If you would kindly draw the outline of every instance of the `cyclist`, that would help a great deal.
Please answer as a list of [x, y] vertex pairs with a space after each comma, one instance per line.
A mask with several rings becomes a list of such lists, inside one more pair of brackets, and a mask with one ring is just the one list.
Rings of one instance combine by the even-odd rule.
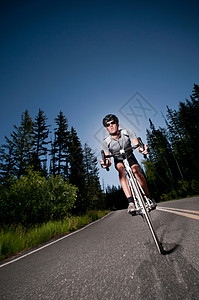
[[[119, 174], [119, 180], [126, 197], [128, 201], [128, 212], [132, 214], [136, 213], [133, 197], [129, 187], [128, 181], [126, 175], [125, 169], [122, 161], [122, 157], [114, 157], [114, 153], [116, 153], [122, 148], [125, 150], [131, 146], [131, 141], [134, 145], [138, 145], [138, 141], [136, 135], [134, 131], [129, 129], [119, 129], [119, 121], [116, 115], [112, 114], [107, 114], [103, 120], [103, 124], [106, 128], [109, 134], [101, 143], [101, 147], [105, 154], [106, 155], [112, 154], [114, 158], [114, 163], [117, 170]], [[144, 191], [147, 197], [151, 199], [152, 204], [149, 208], [151, 210], [156, 208], [156, 203], [151, 198], [149, 192], [146, 180], [144, 176], [140, 171], [140, 167], [132, 151], [127, 156], [127, 158], [132, 170]], [[100, 160], [101, 166], [104, 168], [111, 166], [111, 159], [107, 157], [105, 165], [103, 160]], [[148, 154], [148, 146], [145, 144], [143, 149], [140, 147], [137, 148], [140, 153], [144, 154]]]

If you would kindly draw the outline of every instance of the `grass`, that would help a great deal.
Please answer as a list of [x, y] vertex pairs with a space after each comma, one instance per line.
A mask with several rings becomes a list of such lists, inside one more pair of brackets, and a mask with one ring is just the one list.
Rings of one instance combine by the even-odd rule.
[[62, 221], [50, 221], [44, 224], [35, 226], [29, 230], [25, 228], [20, 225], [16, 226], [11, 225], [8, 229], [2, 229], [0, 232], [0, 260], [7, 258], [16, 254], [23, 250], [26, 250], [45, 242], [49, 241], [51, 239], [78, 229], [102, 217], [108, 213], [108, 211], [88, 211], [85, 215], [81, 216], [73, 216]]

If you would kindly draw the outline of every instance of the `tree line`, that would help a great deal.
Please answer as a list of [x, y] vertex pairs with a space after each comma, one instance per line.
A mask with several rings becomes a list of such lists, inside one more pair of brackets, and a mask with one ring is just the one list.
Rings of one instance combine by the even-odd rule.
[[[40, 108], [38, 114], [33, 121], [27, 109], [21, 116], [21, 121], [19, 126], [14, 125], [14, 129], [11, 133], [9, 137], [5, 136], [5, 142], [0, 148], [0, 218], [3, 223], [21, 222], [25, 224], [46, 221], [47, 218], [52, 219], [61, 218], [67, 212], [78, 214], [90, 209], [102, 209], [105, 207], [104, 200], [105, 202], [104, 194], [101, 188], [99, 177], [99, 170], [97, 166], [97, 158], [90, 147], [86, 143], [83, 148], [74, 126], [69, 130], [68, 125], [68, 121], [61, 110], [55, 119], [56, 125], [52, 133], [47, 122], [47, 117]], [[51, 133], [53, 135], [53, 139], [49, 141]]]
[[[69, 129], [67, 119], [61, 110], [55, 119], [55, 127], [51, 133], [51, 126], [47, 124], [48, 119], [40, 108], [38, 114], [33, 121], [27, 109], [21, 116], [20, 126], [15, 126], [9, 137], [5, 136], [5, 142], [0, 148], [0, 224], [22, 223], [26, 225], [39, 223], [54, 219], [61, 219], [70, 214], [80, 214], [90, 209], [119, 209], [127, 207], [127, 202], [121, 187], [108, 186], [105, 192], [101, 188], [97, 163], [97, 158], [90, 147], [86, 143], [83, 148], [74, 126]], [[179, 103], [178, 111], [167, 107], [167, 115], [164, 116], [166, 127], [156, 129], [153, 122], [149, 119], [150, 127], [147, 131], [147, 141], [150, 151], [147, 160], [143, 161], [145, 174], [152, 195], [156, 201], [173, 199], [186, 196], [199, 194], [199, 182], [198, 178], [199, 164], [198, 146], [199, 142], [199, 86], [195, 84], [189, 99]], [[50, 141], [50, 135], [54, 136]]]
[[199, 194], [199, 181], [198, 177], [199, 171], [199, 157], [198, 153], [199, 139], [199, 85], [194, 84], [193, 90], [190, 99], [185, 99], [185, 102], [180, 102], [177, 110], [172, 109], [167, 106], [167, 113], [165, 117], [164, 116], [166, 127], [156, 129], [151, 120], [149, 120], [150, 124], [150, 128], [147, 132], [147, 141], [150, 151], [148, 160], [144, 162], [147, 179], [151, 190], [156, 199], [166, 200], [193, 195]]
[[[199, 157], [198, 153], [199, 141], [199, 86], [194, 83], [192, 94], [190, 95], [190, 99], [185, 99], [185, 101], [180, 101], [177, 110], [172, 109], [167, 106], [167, 111], [166, 116], [163, 115], [165, 123], [165, 127], [156, 128], [151, 119], [149, 119], [149, 128], [146, 132], [147, 142], [150, 151], [147, 159], [142, 161], [144, 167], [142, 171], [146, 177], [150, 192], [152, 196], [157, 202], [180, 198], [199, 194], [199, 181], [198, 177], [199, 171]], [[107, 186], [106, 198], [110, 206], [113, 208], [121, 209], [127, 207], [127, 203], [122, 190], [120, 187], [114, 187]]]

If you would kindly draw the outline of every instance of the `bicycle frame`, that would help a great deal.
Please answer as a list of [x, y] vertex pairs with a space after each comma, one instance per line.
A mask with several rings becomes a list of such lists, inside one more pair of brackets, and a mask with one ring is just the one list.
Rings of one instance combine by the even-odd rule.
[[[164, 252], [162, 245], [159, 240], [156, 233], [148, 210], [146, 206], [145, 201], [148, 205], [150, 204], [150, 200], [145, 194], [140, 184], [136, 178], [131, 168], [127, 159], [127, 155], [124, 149], [121, 149], [119, 153], [123, 158], [123, 162], [127, 176], [128, 181], [131, 192], [134, 199], [135, 207], [138, 215], [141, 215], [147, 223], [152, 235], [154, 241], [159, 253], [163, 254]], [[114, 155], [106, 155], [102, 153], [102, 159], [104, 160], [109, 157], [113, 157]], [[136, 149], [139, 145], [132, 147], [132, 149]]]

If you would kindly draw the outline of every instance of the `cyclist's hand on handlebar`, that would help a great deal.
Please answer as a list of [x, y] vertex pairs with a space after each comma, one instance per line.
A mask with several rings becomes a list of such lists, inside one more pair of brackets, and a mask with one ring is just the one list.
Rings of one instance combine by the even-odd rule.
[[145, 144], [144, 143], [144, 147], [145, 148], [141, 147], [137, 150], [144, 155], [148, 154], [149, 153], [149, 149], [147, 145]]
[[106, 168], [106, 165], [104, 164], [104, 160], [101, 159], [100, 162], [102, 168]]
[[106, 164], [104, 164], [104, 159], [103, 161], [101, 158], [100, 163], [103, 169], [104, 168], [110, 167], [111, 164], [109, 159], [106, 159]]

